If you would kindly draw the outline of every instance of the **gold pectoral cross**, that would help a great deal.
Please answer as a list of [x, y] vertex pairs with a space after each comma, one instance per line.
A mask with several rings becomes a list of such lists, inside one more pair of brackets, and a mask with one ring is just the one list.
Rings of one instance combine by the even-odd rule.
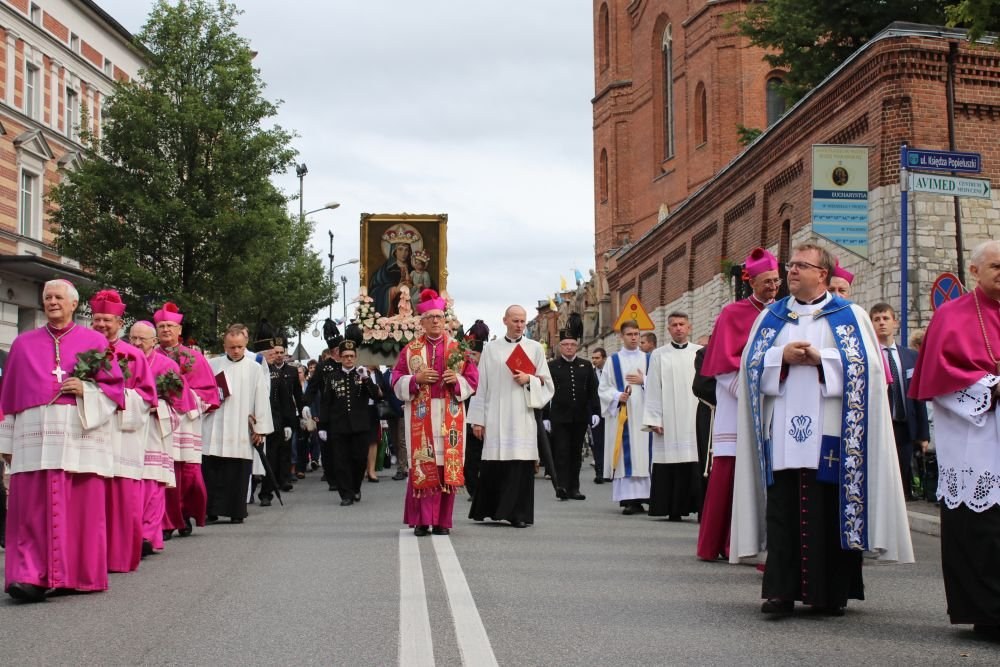
[[839, 457], [834, 456], [834, 451], [831, 449], [823, 458], [830, 467], [833, 467], [833, 463], [839, 463]]

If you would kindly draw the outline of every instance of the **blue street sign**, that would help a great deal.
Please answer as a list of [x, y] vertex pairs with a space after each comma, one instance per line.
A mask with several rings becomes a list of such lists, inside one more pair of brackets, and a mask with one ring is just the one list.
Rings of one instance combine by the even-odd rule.
[[906, 148], [906, 166], [909, 169], [972, 173], [979, 173], [981, 169], [981, 155], [977, 153], [942, 151], [911, 148]]

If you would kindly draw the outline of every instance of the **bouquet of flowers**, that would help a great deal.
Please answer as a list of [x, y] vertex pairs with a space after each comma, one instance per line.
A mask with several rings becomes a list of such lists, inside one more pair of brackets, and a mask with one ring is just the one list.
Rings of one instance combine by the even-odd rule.
[[168, 401], [179, 396], [183, 390], [183, 383], [179, 375], [171, 370], [156, 376], [156, 387], [158, 395]]
[[128, 355], [122, 352], [114, 353], [123, 376], [126, 380], [130, 379], [132, 375], [129, 366], [129, 360]]
[[195, 360], [194, 355], [179, 346], [173, 349], [165, 349], [167, 356], [177, 363], [183, 373], [189, 373], [193, 368]]
[[458, 346], [453, 349], [448, 355], [445, 362], [447, 368], [459, 374], [461, 373], [468, 358], [468, 352], [472, 349], [467, 340], [463, 337], [458, 339]]
[[111, 372], [112, 366], [112, 361], [116, 360], [113, 352], [109, 350], [92, 349], [77, 354], [77, 362], [72, 372], [71, 376], [86, 382], [95, 382], [99, 373], [103, 372]]
[[[402, 348], [422, 333], [419, 315], [401, 314], [386, 318], [376, 311], [373, 300], [363, 290], [357, 300], [358, 304], [355, 311], [355, 318], [363, 330], [362, 345], [369, 347], [375, 351], [390, 354], [398, 354]], [[453, 309], [453, 301], [445, 292], [440, 293], [446, 299], [445, 322], [446, 331], [453, 336], [461, 327]]]

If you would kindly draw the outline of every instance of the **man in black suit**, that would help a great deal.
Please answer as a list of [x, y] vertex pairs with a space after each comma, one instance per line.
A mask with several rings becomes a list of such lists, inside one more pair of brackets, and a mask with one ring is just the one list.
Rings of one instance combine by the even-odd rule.
[[581, 493], [579, 481], [584, 437], [588, 426], [595, 427], [599, 420], [600, 407], [597, 391], [597, 378], [591, 362], [577, 357], [578, 341], [567, 332], [560, 332], [559, 357], [548, 363], [553, 382], [554, 390], [553, 398], [543, 410], [543, 421], [546, 430], [550, 432], [559, 488], [557, 494], [561, 500], [572, 499], [582, 500], [586, 497]]
[[[604, 456], [604, 443], [605, 429], [604, 416], [600, 415], [597, 425], [592, 427], [591, 431], [592, 441], [592, 452], [594, 461], [595, 479], [595, 484], [603, 484], [605, 480], [605, 472], [603, 468]], [[597, 347], [591, 353], [591, 359], [595, 374], [596, 381], [599, 388], [601, 378], [607, 358], [606, 350], [602, 347]]]
[[365, 366], [356, 366], [357, 358], [356, 343], [351, 340], [343, 340], [340, 345], [340, 366], [329, 374], [322, 396], [323, 405], [319, 427], [319, 439], [325, 443], [329, 438], [332, 444], [330, 448], [338, 491], [341, 497], [341, 506], [349, 506], [361, 499], [361, 484], [366, 471], [371, 428], [368, 402], [377, 398], [378, 390]]
[[917, 355], [915, 351], [895, 343], [895, 335], [900, 325], [894, 310], [888, 303], [878, 303], [870, 309], [870, 317], [880, 343], [888, 372], [893, 377], [888, 389], [890, 407], [904, 493], [908, 500], [914, 499], [912, 492], [912, 461], [915, 445], [922, 453], [926, 451], [929, 438], [929, 432], [926, 403], [907, 397], [909, 381], [913, 373]]

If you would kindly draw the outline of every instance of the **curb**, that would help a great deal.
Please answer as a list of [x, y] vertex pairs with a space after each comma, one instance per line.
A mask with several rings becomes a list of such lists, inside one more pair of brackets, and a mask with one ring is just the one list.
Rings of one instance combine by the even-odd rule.
[[940, 537], [940, 516], [929, 514], [921, 511], [909, 510], [908, 515], [911, 531], [931, 536]]

